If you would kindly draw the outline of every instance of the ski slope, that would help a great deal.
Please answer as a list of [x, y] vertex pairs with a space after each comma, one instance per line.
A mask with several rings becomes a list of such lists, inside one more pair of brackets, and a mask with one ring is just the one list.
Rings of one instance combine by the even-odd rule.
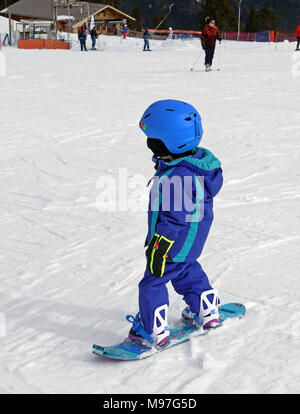
[[[142, 53], [142, 40], [101, 37], [102, 52], [80, 52], [76, 43], [71, 51], [2, 49], [6, 59], [6, 77], [0, 77], [0, 136], [1, 144], [0, 193], [0, 325], [0, 393], [300, 393], [300, 284], [299, 280], [300, 196], [300, 83], [299, 58], [294, 54], [295, 44], [289, 43], [274, 45], [223, 42], [220, 52], [221, 71], [217, 71], [219, 52], [217, 48], [213, 73], [205, 73], [203, 62], [191, 73], [190, 68], [200, 52], [199, 42], [151, 42], [152, 52]], [[211, 150], [221, 160], [224, 173], [224, 187], [215, 200], [215, 220], [200, 261], [214, 287], [218, 289], [223, 303], [237, 301], [246, 304], [247, 314], [243, 320], [230, 322], [207, 337], [200, 337], [146, 360], [129, 363], [103, 360], [91, 354], [92, 343], [110, 345], [122, 340], [130, 328], [124, 316], [138, 312], [138, 284], [143, 274], [145, 263], [143, 246], [146, 233], [148, 191], [146, 184], [153, 174], [151, 154], [138, 127], [140, 116], [152, 101], [167, 98], [184, 100], [196, 106], [203, 118], [204, 135], [201, 145]], [[127, 181], [128, 205], [113, 201], [108, 211], [100, 211], [106, 182], [112, 182], [124, 189], [124, 175]], [[179, 318], [184, 302], [170, 287], [170, 324]]]

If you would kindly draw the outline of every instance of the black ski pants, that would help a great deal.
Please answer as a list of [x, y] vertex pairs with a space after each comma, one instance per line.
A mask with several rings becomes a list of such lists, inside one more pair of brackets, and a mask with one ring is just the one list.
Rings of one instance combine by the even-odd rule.
[[206, 46], [205, 49], [205, 64], [213, 65], [212, 64], [215, 50], [215, 46]]

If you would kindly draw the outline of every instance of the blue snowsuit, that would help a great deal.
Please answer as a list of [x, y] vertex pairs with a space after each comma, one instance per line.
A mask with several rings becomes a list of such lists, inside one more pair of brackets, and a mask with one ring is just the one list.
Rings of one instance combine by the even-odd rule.
[[[197, 260], [201, 254], [213, 220], [213, 199], [222, 187], [223, 179], [220, 161], [209, 151], [203, 148], [196, 148], [192, 155], [167, 162], [160, 160], [157, 171], [153, 179], [148, 212], [148, 232], [146, 240], [147, 246], [155, 233], [165, 236], [168, 240], [175, 240], [168, 254], [168, 258], [163, 277], [156, 277], [147, 268], [139, 286], [139, 304], [140, 314], [145, 330], [150, 334], [152, 333], [155, 308], [169, 303], [166, 285], [170, 280], [177, 293], [181, 294], [193, 313], [198, 313], [200, 308], [200, 297], [201, 293], [212, 288], [205, 273]], [[190, 185], [186, 186], [187, 181]]]
[[148, 31], [145, 31], [143, 34], [144, 43], [144, 47], [143, 49], [144, 51], [148, 50], [149, 52], [150, 48], [149, 39], [150, 39], [150, 35]]

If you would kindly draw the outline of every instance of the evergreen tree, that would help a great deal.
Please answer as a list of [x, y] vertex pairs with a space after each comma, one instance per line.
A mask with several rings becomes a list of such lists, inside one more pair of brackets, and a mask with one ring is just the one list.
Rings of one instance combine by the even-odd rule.
[[118, 9], [120, 8], [120, 0], [104, 0], [106, 1], [100, 0], [94, 0], [91, 2], [98, 3], [104, 4], [103, 3], [107, 5], [110, 5]]
[[247, 31], [245, 32], [256, 32], [260, 31], [260, 27], [259, 14], [256, 9], [255, 6], [251, 6], [251, 8], [247, 18], [245, 30]]
[[273, 11], [266, 7], [263, 8], [259, 11], [256, 10], [254, 6], [252, 6], [248, 15], [246, 26], [246, 32], [256, 32], [268, 30], [277, 30], [278, 18]]
[[153, 26], [156, 28], [159, 24], [160, 23], [160, 19], [158, 15], [155, 13], [154, 12], [152, 19]]
[[[162, 30], [167, 30], [168, 28], [167, 20], [168, 19], [164, 20], [162, 24], [161, 24], [159, 28]], [[166, 14], [163, 9], [161, 12], [160, 21], [161, 21], [165, 18]]]
[[137, 3], [136, 2], [132, 9], [131, 16], [137, 21], [133, 22], [129, 21], [129, 27], [130, 29], [134, 29], [138, 31], [142, 31], [142, 15], [139, 7]]
[[259, 13], [260, 31], [267, 30], [276, 30], [277, 28], [278, 20], [278, 16], [272, 10], [267, 7], [264, 7]]
[[208, 0], [202, 7], [202, 9], [199, 14], [199, 19], [203, 28], [204, 24], [204, 19], [208, 16], [215, 19], [217, 25], [221, 30], [232, 31], [237, 30], [237, 19], [234, 12], [234, 9], [230, 1], [231, 0]]
[[159, 15], [155, 13], [152, 18], [152, 21], [155, 29], [160, 23], [158, 30], [166, 30], [168, 29], [167, 22], [165, 19], [162, 23], [162, 21], [165, 17], [165, 15], [164, 10], [161, 10], [161, 13]]

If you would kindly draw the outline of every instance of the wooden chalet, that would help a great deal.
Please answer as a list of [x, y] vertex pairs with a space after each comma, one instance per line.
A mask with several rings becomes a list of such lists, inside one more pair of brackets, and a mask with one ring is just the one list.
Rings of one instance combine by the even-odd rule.
[[[89, 24], [93, 16], [96, 28], [99, 33], [106, 34], [116, 34], [119, 28], [128, 21], [135, 21], [134, 18], [119, 10], [110, 5], [88, 2], [82, 2], [78, 1], [74, 6], [57, 7], [56, 11], [57, 17], [57, 29], [76, 33], [79, 27], [85, 22], [89, 30]], [[53, 11], [53, 0], [20, 0], [5, 9], [0, 10], [0, 14], [18, 22], [22, 20], [33, 20], [53, 21], [54, 16]]]
[[94, 19], [94, 24], [98, 33], [107, 35], [112, 34], [117, 34], [123, 25], [129, 21], [135, 21], [135, 19], [127, 14], [117, 9], [112, 6], [103, 4], [98, 4], [98, 10], [90, 15], [84, 18], [78, 22], [73, 25], [73, 32], [77, 33], [78, 29], [85, 23], [89, 29], [92, 16]]

